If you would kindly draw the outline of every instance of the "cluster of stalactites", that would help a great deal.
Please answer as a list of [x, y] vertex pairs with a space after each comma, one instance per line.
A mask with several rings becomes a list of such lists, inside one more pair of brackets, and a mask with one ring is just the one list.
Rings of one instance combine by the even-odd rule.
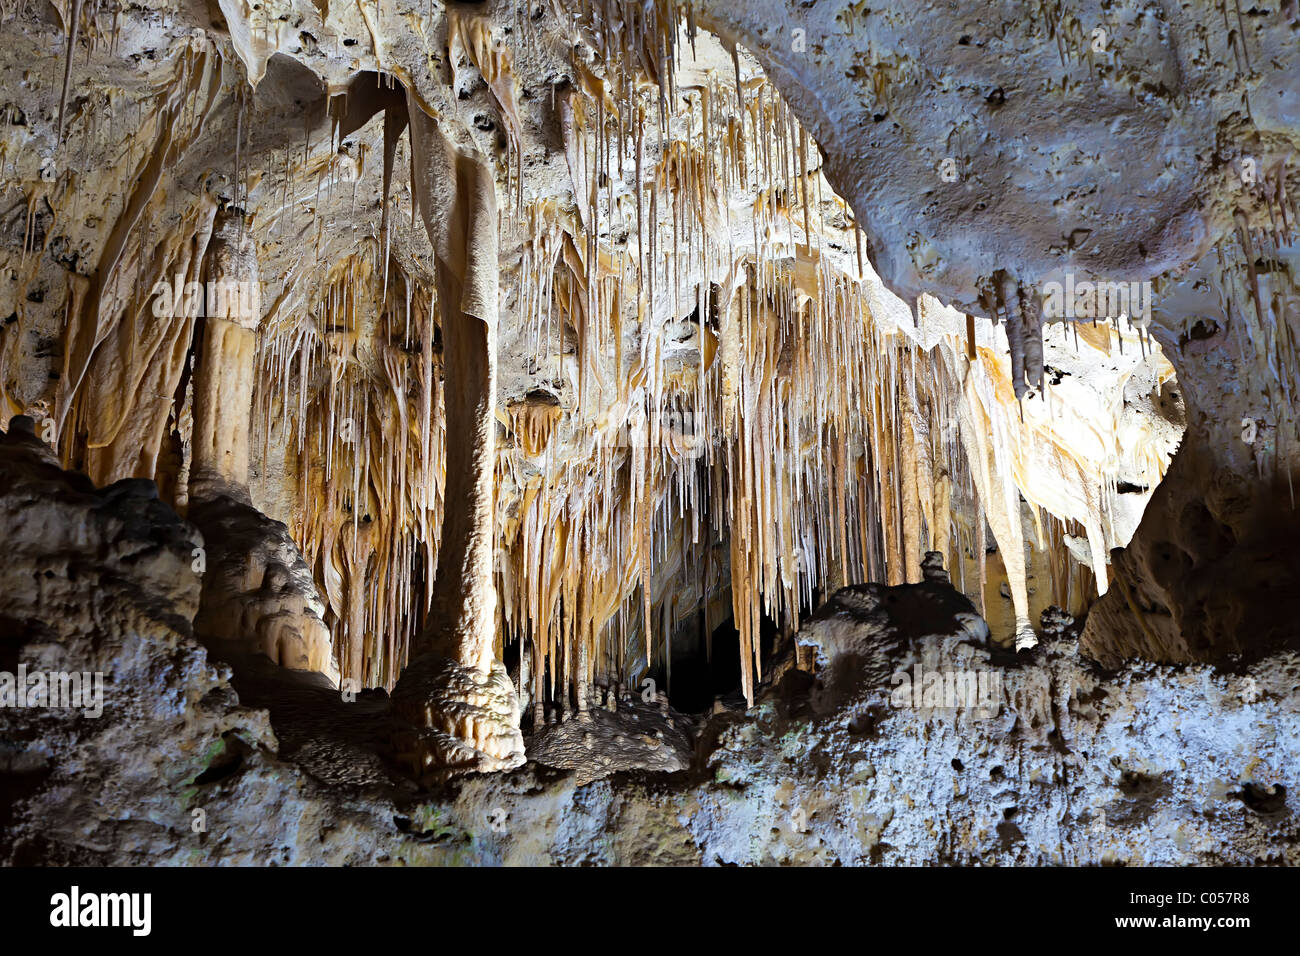
[[[573, 346], [577, 397], [566, 414], [593, 420], [602, 438], [573, 458], [517, 480], [525, 511], [505, 535], [519, 566], [502, 574], [503, 606], [511, 632], [529, 635], [538, 651], [534, 678], [571, 676], [580, 657], [589, 673], [613, 659], [624, 677], [629, 661], [651, 662], [683, 617], [708, 596], [665, 603], [653, 587], [656, 566], [671, 562], [716, 566], [711, 547], [741, 521], [744, 540], [775, 552], [747, 570], [734, 602], [745, 607], [746, 675], [757, 672], [757, 624], [764, 608], [793, 622], [826, 584], [830, 563], [800, 536], [834, 541], [864, 570], [876, 546], [865, 532], [868, 496], [847, 473], [868, 474], [860, 461], [802, 462], [808, 445], [864, 438], [846, 409], [860, 406], [860, 395], [836, 399], [819, 374], [804, 374], [802, 394], [793, 396], [776, 371], [782, 348], [799, 339], [809, 315], [831, 330], [832, 296], [821, 302], [821, 180], [809, 139], [779, 95], [759, 77], [742, 79], [738, 52], [731, 86], [710, 75], [704, 87], [678, 88], [662, 23], [643, 21], [635, 4], [607, 4], [593, 9], [597, 50], [610, 55], [616, 43], [651, 52], [658, 93], [583, 69], [561, 103], [568, 165], [575, 185], [576, 218], [545, 202], [530, 206], [517, 295], [530, 349], [543, 369], [564, 378], [566, 343]], [[782, 465], [755, 459], [751, 445], [770, 420], [802, 402], [816, 410], [813, 421], [783, 429]], [[830, 534], [831, 508], [808, 504], [824, 474], [836, 475], [835, 515], [861, 512], [850, 533]], [[522, 457], [537, 458], [536, 407], [520, 402], [525, 426], [515, 428]], [[684, 315], [695, 354], [685, 362], [664, 329]], [[808, 510], [798, 521], [784, 520], [776, 540], [766, 540], [771, 508]], [[860, 353], [861, 321], [839, 332], [851, 353]], [[750, 356], [741, 355], [739, 324], [749, 322]], [[627, 634], [639, 632], [644, 653], [627, 654]], [[703, 502], [735, 501], [702, 517]], [[804, 356], [800, 369], [839, 358]], [[557, 508], [555, 487], [577, 489]], [[584, 653], [553, 653], [578, 640]], [[764, 323], [769, 309], [784, 321]]]
[[330, 625], [344, 677], [365, 686], [392, 686], [427, 612], [441, 522], [444, 470], [437, 320], [432, 290], [390, 260], [385, 276], [379, 244], [371, 242], [362, 253], [339, 262], [329, 271], [320, 302], [264, 331], [256, 406], [263, 440], [263, 461], [268, 461], [273, 443], [287, 449], [286, 473], [297, 478], [297, 495], [289, 526], [326, 595]]
[[[1240, 207], [1234, 213], [1234, 231], [1216, 246], [1220, 280], [1216, 286], [1223, 317], [1230, 322], [1239, 319], [1252, 353], [1240, 355], [1242, 362], [1254, 372], [1254, 380], [1262, 389], [1272, 413], [1272, 441], [1253, 441], [1255, 461], [1262, 477], [1268, 468], [1275, 473], [1284, 471], [1294, 500], [1291, 470], [1300, 454], [1300, 358], [1297, 354], [1297, 338], [1300, 334], [1300, 277], [1294, 250], [1300, 239], [1300, 201], [1286, 189], [1287, 173], [1285, 162], [1279, 161], [1265, 171], [1254, 185], [1250, 199], [1256, 211], [1253, 217]], [[1244, 436], [1261, 425], [1248, 420], [1242, 423]]]
[[[585, 313], [572, 300], [587, 271], [577, 250], [586, 246], [541, 217], [530, 254], [546, 266], [525, 288], [526, 311], [538, 325], [534, 343], [576, 334], [574, 363], [603, 388], [586, 387], [591, 400], [560, 411], [556, 401], [534, 397], [510, 406], [515, 442], [503, 452], [504, 483], [520, 488], [520, 506], [500, 531], [505, 554], [498, 580], [508, 635], [524, 639], [534, 705], [551, 697], [560, 709], [584, 702], [584, 689], [599, 675], [631, 682], [651, 664], [671, 665], [671, 637], [690, 617], [709, 613], [711, 596], [730, 585], [732, 614], [741, 635], [745, 692], [751, 697], [761, 676], [760, 632], [765, 615], [790, 633], [807, 610], [833, 588], [861, 580], [919, 581], [923, 551], [939, 550], [952, 562], [953, 538], [964, 526], [952, 514], [955, 481], [966, 482], [958, 501], [974, 501], [953, 429], [948, 427], [941, 368], [930, 355], [875, 328], [861, 283], [808, 255], [777, 260], [744, 252], [721, 282], [699, 287], [691, 360], [674, 367], [672, 354], [645, 348], [614, 383], [599, 379], [622, 354], [599, 343], [622, 343], [619, 308]], [[555, 442], [552, 419], [566, 413], [570, 436], [592, 433], [595, 440]], [[608, 283], [611, 295], [626, 288], [598, 271], [592, 284]]]
[[[577, 197], [576, 216], [546, 202], [529, 206], [517, 297], [528, 343], [544, 373], [576, 382], [576, 401], [520, 401], [509, 410], [515, 439], [498, 471], [518, 492], [519, 507], [505, 523], [499, 580], [506, 633], [530, 641], [524, 656], [536, 706], [549, 694], [561, 710], [599, 674], [629, 681], [651, 664], [671, 665], [671, 636], [693, 614], [709, 612], [712, 593], [730, 586], [733, 617], [741, 634], [744, 690], [751, 699], [761, 674], [760, 634], [765, 616], [788, 633], [828, 589], [858, 580], [918, 581], [923, 551], [937, 549], [965, 575], [957, 550], [984, 555], [984, 514], [956, 427], [958, 387], [938, 359], [875, 329], [861, 281], [860, 232], [840, 225], [832, 242], [815, 151], [781, 98], [762, 78], [743, 79], [737, 53], [734, 84], [681, 88], [668, 68], [656, 74], [658, 95], [583, 71], [562, 105], [567, 158]], [[1031, 377], [1041, 386], [1043, 364], [1037, 317], [1015, 284], [998, 291], [999, 311], [1036, 331], [1013, 352], [1030, 354]], [[642, 45], [653, 31], [612, 29], [637, 20], [621, 4], [594, 9], [600, 43]], [[687, 314], [693, 356], [683, 362], [664, 332]], [[858, 251], [856, 266], [822, 253], [848, 238]], [[851, 223], [851, 212], [831, 193], [830, 214]]]

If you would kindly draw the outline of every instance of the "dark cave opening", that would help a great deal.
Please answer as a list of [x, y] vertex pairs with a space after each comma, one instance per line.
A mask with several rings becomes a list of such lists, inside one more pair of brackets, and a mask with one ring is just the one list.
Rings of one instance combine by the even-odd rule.
[[688, 643], [678, 640], [673, 648], [671, 674], [665, 668], [658, 668], [651, 675], [659, 685], [667, 688], [670, 706], [683, 713], [697, 713], [710, 711], [716, 699], [739, 693], [741, 685], [740, 635], [731, 616], [715, 627], [710, 635], [711, 654], [705, 641], [704, 612], [697, 612], [696, 638]]
[[[671, 708], [689, 714], [707, 713], [718, 702], [729, 707], [742, 707], [744, 700], [742, 692], [740, 634], [731, 615], [714, 627], [706, 645], [704, 615], [702, 610], [695, 615], [695, 634], [683, 641], [681, 628], [673, 642], [671, 676], [665, 667], [658, 667], [650, 673], [657, 686], [666, 688]], [[763, 675], [767, 674], [777, 657], [791, 650], [791, 640], [783, 637], [775, 621], [765, 613], [761, 617], [760, 653]]]

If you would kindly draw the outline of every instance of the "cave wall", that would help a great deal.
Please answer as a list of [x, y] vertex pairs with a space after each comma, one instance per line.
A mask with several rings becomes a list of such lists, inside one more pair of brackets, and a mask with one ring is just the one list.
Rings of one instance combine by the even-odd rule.
[[[427, 229], [418, 228], [408, 140], [393, 119], [367, 104], [407, 91], [456, 146], [488, 160], [502, 204], [496, 457], [497, 641], [525, 639], [540, 682], [548, 660], [572, 679], [610, 669], [634, 679], [645, 662], [671, 658], [669, 639], [711, 595], [731, 593], [732, 610], [759, 668], [754, 637], [764, 614], [788, 631], [829, 586], [878, 576], [914, 578], [922, 551], [943, 544], [950, 565], [991, 537], [1008, 561], [1013, 630], [1032, 641], [1028, 575], [1013, 558], [1029, 537], [1014, 499], [1021, 494], [1051, 515], [1046, 536], [1033, 522], [1056, 587], [1128, 537], [1132, 501], [1105, 494], [1131, 483], [1143, 441], [1154, 445], [1155, 472], [1168, 460], [1168, 439], [1136, 436], [1114, 461], [1076, 475], [1071, 463], [1031, 468], [1023, 451], [1000, 443], [989, 467], [963, 469], [966, 443], [926, 417], [940, 415], [930, 399], [909, 397], [939, 359], [939, 335], [917, 336], [916, 297], [876, 279], [882, 238], [860, 224], [821, 173], [832, 153], [796, 87], [779, 93], [746, 50], [731, 54], [708, 35], [614, 6], [583, 22], [575, 49], [561, 23], [502, 4], [424, 12], [427, 28], [413, 33], [357, 9], [288, 4], [177, 13], [144, 9], [124, 23], [93, 21], [78, 36], [61, 136], [61, 75], [30, 76], [12, 125], [13, 326], [5, 332], [8, 408], [51, 422], [49, 440], [100, 484], [128, 474], [155, 478], [182, 512], [207, 477], [192, 432], [211, 431], [243, 393], [210, 397], [215, 323], [172, 314], [159, 321], [158, 283], [225, 275], [215, 261], [230, 209], [252, 239], [247, 273], [260, 276], [247, 484], [251, 505], [284, 525], [302, 550], [315, 591], [298, 589], [330, 631], [334, 667], [347, 679], [389, 687], [426, 624], [447, 508], [444, 334]], [[964, 349], [951, 311], [942, 320], [954, 357], [987, 341], [980, 405], [996, 433], [1020, 433], [1015, 412], [991, 382], [1017, 381], [1013, 322], [991, 332], [983, 321]], [[68, 41], [67, 19], [12, 23], [28, 49]], [[1083, 509], [1064, 507], [1031, 472], [1082, 488]], [[1105, 418], [1117, 380], [1090, 383], [1087, 416]], [[628, 62], [656, 82], [634, 92], [619, 72]], [[765, 289], [762, 315], [738, 291], [751, 282]], [[816, 369], [850, 368], [833, 395]], [[783, 428], [791, 436], [773, 450], [756, 436]], [[793, 442], [808, 433], [822, 444], [813, 458]], [[895, 340], [931, 353], [899, 360]], [[1065, 428], [1048, 439], [1064, 448], [1078, 442]], [[972, 566], [972, 589], [997, 592]], [[1065, 547], [1067, 536], [1088, 538], [1089, 552]]]
[[[1, 612], [8, 653], [103, 669], [123, 694], [103, 726], [23, 715], [5, 761], [18, 809], [4, 849], [13, 861], [1231, 862], [1290, 861], [1295, 840], [1285, 803], [1294, 720], [1294, 417], [1296, 4], [1242, 12], [1225, 4], [920, 4], [890, 12], [842, 2], [692, 5], [685, 27], [669, 5], [616, 4], [551, 11], [508, 4], [360, 7], [224, 3], [136, 6], [125, 15], [70, 3], [19, 9], [5, 20], [0, 138], [0, 391], [12, 587]], [[875, 685], [830, 711], [806, 711], [786, 682], [830, 678], [806, 658], [826, 623], [808, 614], [846, 584], [922, 587], [931, 551], [995, 631], [976, 649], [961, 634], [917, 633], [891, 657], [1001, 670], [1006, 695], [988, 721], [884, 709]], [[682, 629], [710, 632], [730, 615], [740, 635], [740, 698], [689, 729], [670, 724], [600, 771], [653, 769], [686, 777], [566, 777], [534, 767], [412, 797], [462, 769], [510, 770], [524, 760], [519, 714], [581, 765], [592, 714], [671, 665]], [[1151, 312], [1041, 323], [1052, 281], [1150, 282]], [[197, 313], [185, 284], [254, 281], [257, 294]], [[229, 674], [206, 656], [259, 654], [280, 667]], [[187, 815], [205, 807], [226, 820], [210, 841], [186, 836]], [[372, 691], [342, 725], [338, 689], [395, 688], [393, 700]], [[261, 679], [287, 696], [289, 714], [249, 706]], [[1089, 614], [1081, 632], [1037, 611], [1055, 605]], [[297, 706], [324, 709], [319, 735], [293, 723]], [[120, 745], [147, 755], [118, 768], [96, 761]], [[245, 823], [249, 805], [269, 808], [260, 829]], [[528, 833], [495, 827], [514, 813]]]
[[[441, 632], [484, 674], [512, 647], [514, 693], [542, 712], [580, 706], [597, 676], [633, 683], [673, 661], [672, 637], [730, 599], [747, 702], [764, 682], [764, 628], [788, 638], [833, 589], [857, 581], [917, 582], [923, 553], [935, 549], [986, 615], [1004, 585], [1009, 610], [993, 639], [1028, 650], [1037, 640], [1032, 590], [1079, 611], [1100, 596], [1082, 641], [1097, 659], [1211, 660], [1288, 641], [1285, 607], [1266, 596], [1292, 579], [1280, 549], [1291, 526], [1293, 257], [1294, 11], [995, 4], [977, 18], [938, 2], [906, 15], [835, 2], [804, 9], [699, 7], [608, 5], [569, 19], [504, 3], [370, 10], [278, 3], [141, 9], [122, 19], [77, 6], [21, 10], [6, 22], [6, 281], [0, 363], [5, 418], [27, 413], [62, 461], [104, 486], [124, 477], [156, 480], [166, 501], [203, 530], [212, 564], [196, 620], [202, 635], [363, 686], [393, 687], [411, 655]], [[1042, 327], [1048, 284], [1073, 276], [1151, 284], [1151, 314], [1103, 315]], [[486, 239], [459, 253], [462, 161], [475, 172]], [[249, 299], [196, 314], [185, 283], [231, 280], [257, 286]], [[482, 396], [464, 389], [466, 331], [484, 332]], [[455, 164], [430, 181], [428, 127]], [[1187, 417], [1174, 484], [1161, 484]], [[438, 591], [477, 595], [470, 602], [437, 602]]]
[[[1151, 282], [1153, 303], [1147, 326], [1177, 371], [1191, 424], [1170, 481], [1157, 493], [1139, 537], [1115, 567], [1122, 593], [1103, 597], [1084, 644], [1092, 654], [1112, 662], [1134, 654], [1170, 661], [1218, 659], [1293, 639], [1287, 620], [1294, 573], [1281, 542], [1294, 528], [1291, 473], [1297, 440], [1291, 343], [1297, 318], [1295, 164], [1299, 94], [1295, 61], [1300, 18], [1294, 3], [1243, 11], [1222, 2], [1167, 9], [1143, 4], [988, 4], [976, 10], [951, 3], [923, 3], [887, 12], [851, 3], [789, 4], [774, 18], [768, 8], [705, 2], [695, 7], [700, 23], [755, 53], [827, 156], [827, 177], [860, 215], [873, 264], [888, 287], [909, 301], [925, 292], [966, 311], [988, 315], [999, 282], [1038, 291], [1072, 273], [1080, 281]], [[1033, 379], [1034, 348], [1024, 350]]]
[[[104, 674], [101, 715], [62, 708], [7, 708], [0, 750], [0, 860], [6, 864], [151, 865], [334, 865], [1225, 864], [1295, 863], [1296, 683], [1300, 663], [1291, 651], [1233, 675], [1207, 665], [1170, 667], [1138, 662], [1107, 672], [1078, 653], [1078, 627], [1058, 612], [1043, 619], [1043, 643], [1021, 656], [989, 648], [975, 607], [926, 566], [926, 583], [842, 590], [799, 635], [815, 662], [749, 711], [723, 710], [698, 725], [679, 723], [694, 749], [686, 765], [642, 765], [662, 772], [561, 772], [536, 763], [511, 772], [475, 775], [422, 791], [382, 755], [388, 702], [381, 692], [347, 702], [320, 676], [268, 665], [235, 675], [195, 640], [190, 623], [201, 597], [191, 553], [205, 538], [160, 502], [152, 482], [127, 479], [102, 490], [60, 467], [23, 418], [0, 439], [0, 541], [12, 558], [0, 568], [9, 602], [0, 623], [0, 667], [21, 659], [34, 670], [96, 669]], [[944, 699], [932, 677], [984, 674], [979, 697]]]

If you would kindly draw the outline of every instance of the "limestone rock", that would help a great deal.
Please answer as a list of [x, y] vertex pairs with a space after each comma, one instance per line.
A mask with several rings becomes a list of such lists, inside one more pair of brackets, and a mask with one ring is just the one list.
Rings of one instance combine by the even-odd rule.
[[520, 712], [517, 697], [503, 665], [495, 660], [487, 674], [432, 652], [416, 659], [407, 666], [392, 695], [395, 723], [395, 746], [399, 760], [418, 780], [435, 782], [468, 772], [488, 772], [514, 769], [525, 762], [524, 744], [519, 728]]
[[693, 756], [691, 744], [683, 730], [689, 726], [687, 717], [652, 704], [644, 704], [638, 698], [621, 701], [615, 711], [595, 707], [536, 729], [528, 741], [527, 753], [530, 760], [547, 767], [575, 771], [575, 781], [579, 787], [617, 772], [637, 770], [659, 773], [672, 773], [688, 769]]
[[927, 639], [985, 647], [989, 641], [988, 627], [966, 597], [952, 588], [940, 566], [936, 572], [931, 561], [928, 579], [922, 583], [890, 587], [876, 584], [857, 585], [837, 591], [795, 636], [798, 646], [811, 649], [817, 675], [825, 685], [821, 705], [830, 708], [866, 686], [887, 687], [899, 659], [914, 643]]
[[319, 671], [337, 685], [339, 677], [329, 632], [323, 621], [325, 606], [311, 574], [286, 526], [265, 516], [250, 505], [225, 496], [194, 503], [188, 519], [204, 531], [206, 569], [202, 576], [202, 597], [194, 624], [197, 634], [206, 641], [227, 642], [244, 651], [260, 652], [283, 667]]

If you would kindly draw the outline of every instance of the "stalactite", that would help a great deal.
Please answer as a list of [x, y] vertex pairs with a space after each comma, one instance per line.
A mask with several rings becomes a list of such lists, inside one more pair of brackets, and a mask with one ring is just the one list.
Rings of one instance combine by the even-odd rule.
[[[181, 262], [170, 261], [139, 227], [163, 215], [155, 194], [165, 173], [201, 134], [220, 92], [220, 59], [208, 42], [195, 38], [178, 51], [175, 83], [160, 94], [158, 103], [141, 123], [143, 140], [153, 142], [135, 168], [132, 189], [106, 241], [84, 294], [78, 293], [80, 308], [71, 313], [63, 366], [55, 401], [56, 433], [64, 462], [79, 462], [88, 447], [105, 447], [115, 440], [142, 456], [139, 462], [127, 459], [105, 466], [95, 476], [102, 481], [133, 475], [150, 478], [161, 434], [157, 413], [138, 420], [139, 433], [119, 438], [117, 430], [128, 409], [114, 417], [107, 436], [96, 422], [97, 437], [84, 437], [90, 424], [81, 410], [108, 400], [127, 402], [135, 383], [127, 384], [144, 371], [140, 360], [120, 365], [118, 358], [104, 358], [113, 374], [124, 379], [105, 390], [85, 383], [102, 345], [115, 333], [133, 344], [139, 333], [123, 327], [122, 322], [146, 323], [145, 313], [153, 308], [153, 296], [147, 293], [160, 281], [172, 280], [201, 258], [203, 247], [187, 249]], [[167, 246], [185, 248], [186, 229], [168, 236]], [[83, 424], [69, 428], [70, 412]], [[170, 309], [175, 318], [183, 316], [184, 309]], [[141, 358], [146, 364], [153, 353], [149, 348]], [[118, 354], [132, 355], [134, 346]], [[202, 220], [207, 213], [191, 212]]]
[[[321, 568], [335, 647], [348, 649], [340, 661], [344, 676], [366, 685], [392, 686], [424, 621], [440, 532], [444, 476], [440, 374], [442, 354], [433, 347], [438, 326], [433, 290], [399, 263], [392, 263], [384, 285], [381, 246], [373, 241], [363, 253], [335, 264], [327, 271], [319, 302], [279, 316], [263, 330], [257, 407], [265, 442], [278, 433], [293, 457], [285, 467], [301, 476], [303, 507], [289, 524], [310, 565]], [[404, 346], [386, 345], [378, 356], [357, 350], [358, 332], [363, 326], [380, 329], [382, 339]]]

